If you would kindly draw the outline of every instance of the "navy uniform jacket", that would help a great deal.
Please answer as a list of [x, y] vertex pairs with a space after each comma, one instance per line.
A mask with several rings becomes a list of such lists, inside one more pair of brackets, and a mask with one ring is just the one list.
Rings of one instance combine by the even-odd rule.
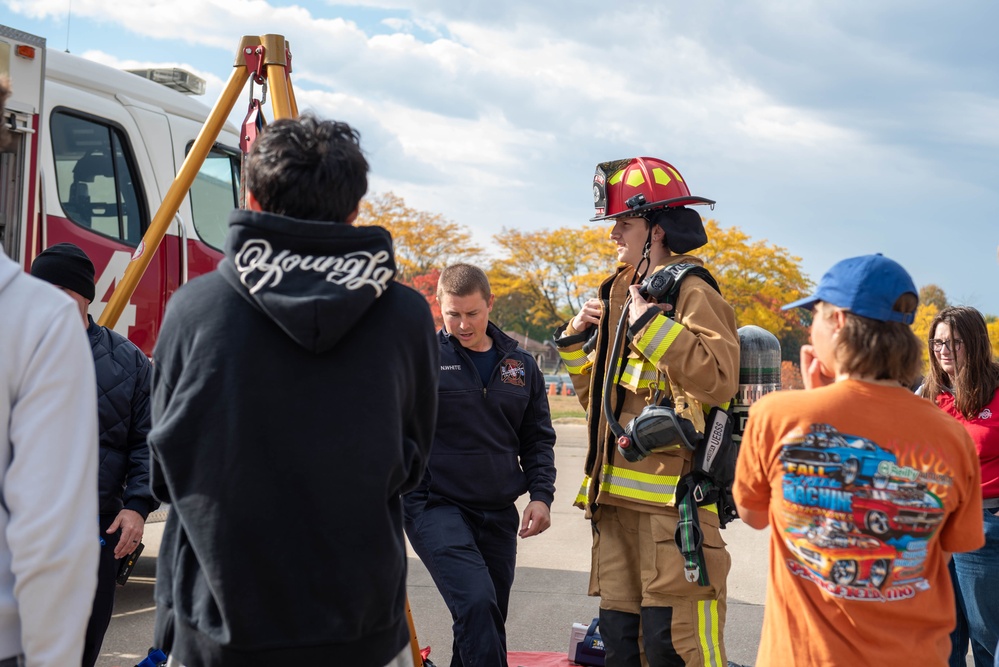
[[523, 493], [529, 492], [531, 501], [540, 500], [550, 506], [553, 500], [555, 475], [554, 454], [555, 432], [552, 426], [543, 376], [533, 357], [491, 322], [486, 330], [500, 354], [499, 361], [485, 386], [463, 347], [444, 330], [438, 332], [441, 361], [438, 395], [437, 427], [424, 480], [410, 501], [426, 497], [430, 504], [443, 501], [475, 509], [499, 510], [509, 506]]

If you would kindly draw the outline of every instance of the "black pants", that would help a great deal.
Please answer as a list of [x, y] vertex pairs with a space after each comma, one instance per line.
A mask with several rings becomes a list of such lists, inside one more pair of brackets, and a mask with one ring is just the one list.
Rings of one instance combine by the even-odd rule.
[[98, 569], [98, 582], [91, 614], [85, 636], [82, 667], [94, 667], [100, 654], [102, 643], [112, 615], [116, 585], [117, 572], [120, 562], [113, 555], [121, 532], [108, 536], [106, 531], [117, 515], [100, 515], [100, 536], [106, 542], [101, 547]]
[[503, 667], [507, 666], [505, 622], [515, 572], [517, 532], [519, 528], [519, 515], [516, 506], [496, 511], [463, 509], [453, 505], [443, 504], [416, 509], [410, 505], [407, 509], [406, 532], [412, 545], [431, 575], [452, 615], [454, 636], [451, 667]]

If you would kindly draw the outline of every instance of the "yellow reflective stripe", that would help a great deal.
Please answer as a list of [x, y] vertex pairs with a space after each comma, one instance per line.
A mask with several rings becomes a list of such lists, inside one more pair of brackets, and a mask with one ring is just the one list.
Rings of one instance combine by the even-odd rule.
[[591, 479], [587, 474], [584, 478], [577, 496], [573, 504], [581, 503], [586, 504], [588, 501], [588, 493]]
[[613, 495], [662, 504], [673, 504], [675, 499], [676, 487], [679, 477], [675, 475], [658, 475], [640, 472], [610, 465], [604, 465], [600, 489]]
[[719, 636], [720, 624], [718, 616], [718, 602], [714, 600], [704, 600], [697, 603], [698, 625], [698, 636], [701, 646], [701, 651], [704, 658], [703, 664], [707, 667], [725, 667], [722, 662]]
[[[620, 383], [628, 387], [640, 389], [646, 388], [652, 386], [656, 386], [658, 378], [657, 368], [649, 364], [643, 359], [628, 359], [621, 377]], [[617, 367], [620, 368], [620, 362]]]
[[[711, 405], [707, 404], [702, 404], [702, 409], [705, 414], [708, 414], [713, 409]], [[717, 406], [723, 410], [728, 410], [731, 404], [731, 400], [724, 403]]]
[[643, 334], [635, 343], [636, 348], [654, 365], [661, 359], [682, 330], [682, 326], [664, 316], [654, 318], [646, 328]]
[[612, 175], [608, 182], [609, 185], [613, 185], [621, 181], [624, 171], [623, 169]]
[[[676, 486], [680, 478], [676, 475], [657, 475], [605, 464], [602, 469], [602, 476], [599, 490], [612, 495], [650, 502], [671, 505], [675, 503]], [[712, 504], [697, 508], [717, 515], [717, 504]], [[588, 477], [584, 483], [588, 485], [589, 481]], [[582, 493], [586, 492], [585, 486]]]
[[669, 167], [670, 172], [671, 172], [678, 181], [683, 182], [684, 182], [681, 176], [676, 170], [671, 167]]
[[570, 351], [559, 350], [560, 356], [567, 369], [570, 374], [579, 374], [588, 361], [586, 353], [581, 349]]

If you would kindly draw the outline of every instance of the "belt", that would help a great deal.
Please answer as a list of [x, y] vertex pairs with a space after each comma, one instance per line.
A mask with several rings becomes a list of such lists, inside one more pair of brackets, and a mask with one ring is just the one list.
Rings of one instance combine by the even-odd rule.
[[0, 667], [25, 667], [26, 663], [24, 655], [22, 654], [2, 660], [0, 660]]
[[[992, 509], [999, 508], [999, 497], [994, 498], [987, 498], [982, 500], [983, 509]], [[2, 666], [1, 662], [0, 666]]]

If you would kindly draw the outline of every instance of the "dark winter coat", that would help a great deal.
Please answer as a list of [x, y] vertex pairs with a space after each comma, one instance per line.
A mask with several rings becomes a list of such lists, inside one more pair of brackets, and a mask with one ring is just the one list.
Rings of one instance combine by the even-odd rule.
[[151, 365], [145, 354], [125, 337], [110, 329], [98, 325], [90, 317], [88, 333], [94, 359], [98, 390], [99, 440], [99, 506], [101, 515], [116, 515], [122, 508], [136, 511], [145, 519], [157, 505], [150, 488], [147, 437], [150, 427], [150, 383]]

